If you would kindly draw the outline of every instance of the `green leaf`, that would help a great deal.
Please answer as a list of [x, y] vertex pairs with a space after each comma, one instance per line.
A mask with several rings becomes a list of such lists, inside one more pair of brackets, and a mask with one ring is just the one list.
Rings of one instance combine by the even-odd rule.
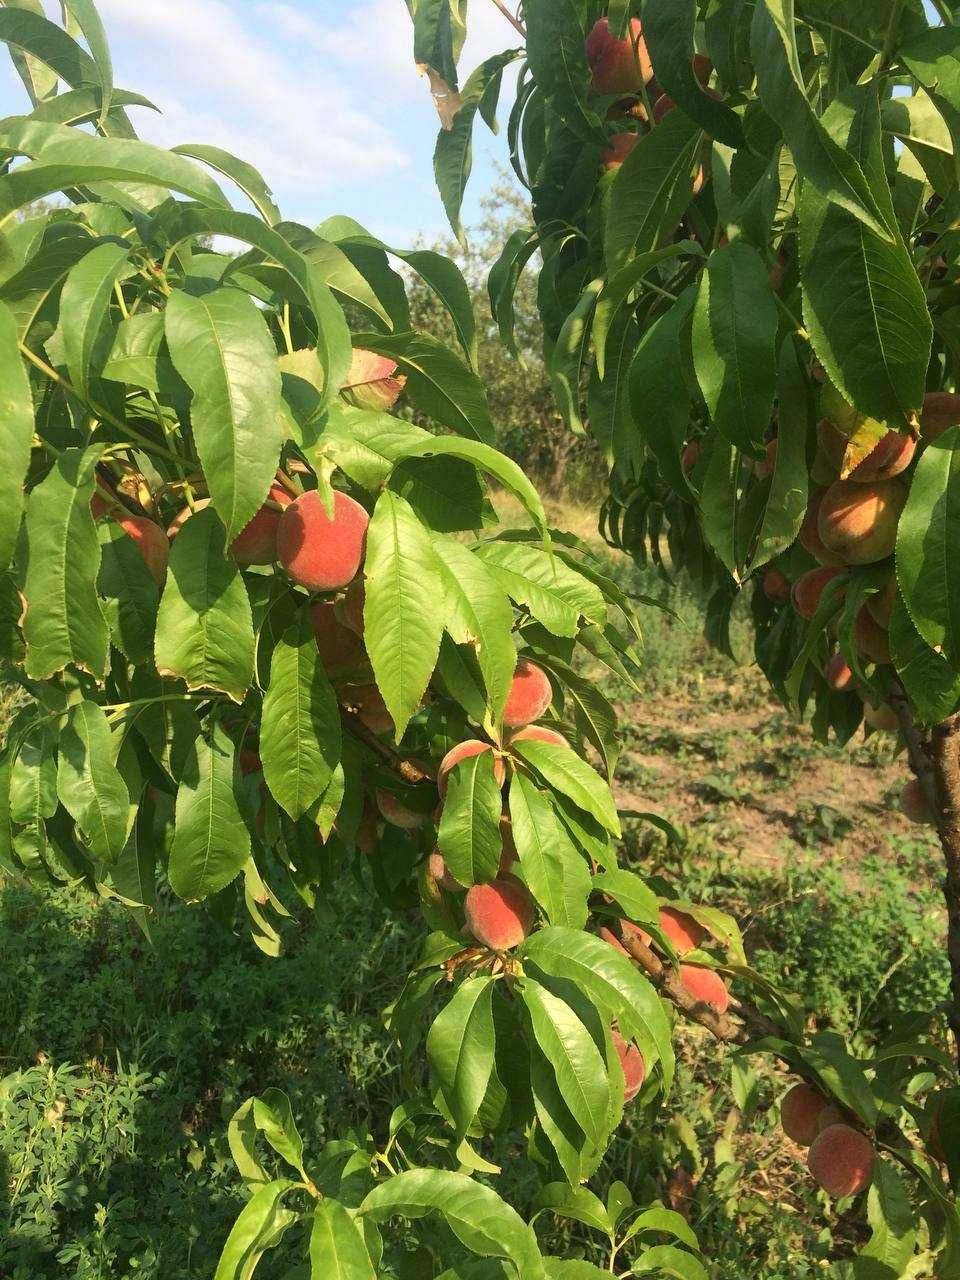
[[484, 563], [464, 545], [448, 538], [436, 538], [434, 544], [440, 564], [444, 590], [444, 627], [457, 645], [470, 645], [475, 649], [477, 661], [483, 675], [490, 718], [494, 723], [500, 719], [516, 666], [516, 652], [512, 636], [514, 615], [508, 597]]
[[196, 512], [186, 521], [172, 545], [166, 583], [160, 603], [155, 641], [156, 665], [161, 675], [184, 678], [188, 688], [220, 689], [240, 703], [253, 678], [254, 640], [251, 607], [240, 571], [227, 556], [224, 527], [211, 506]]
[[[0, 12], [0, 40], [10, 46], [12, 52], [17, 51], [41, 62], [74, 88], [83, 83], [96, 83], [99, 79], [98, 69], [94, 61], [64, 29], [43, 16], [42, 7], [32, 10], [22, 6], [9, 5]], [[53, 87], [45, 83], [46, 88]]]
[[682, 254], [702, 255], [702, 249], [696, 242], [687, 240], [638, 256], [604, 282], [602, 292], [597, 302], [593, 322], [593, 340], [596, 352], [598, 374], [602, 379], [605, 375], [607, 343], [620, 311], [637, 289], [642, 287], [643, 278], [659, 263]]
[[535, 740], [525, 740], [514, 744], [514, 750], [542, 776], [552, 788], [567, 796], [580, 808], [591, 815], [617, 839], [621, 835], [621, 829], [614, 799], [606, 783], [588, 762], [570, 748]]
[[681, 1213], [657, 1205], [640, 1213], [633, 1219], [623, 1237], [624, 1241], [649, 1232], [669, 1234], [695, 1250], [699, 1247], [697, 1237]]
[[919, 634], [902, 600], [899, 595], [894, 606], [889, 632], [889, 640], [893, 664], [904, 686], [918, 719], [926, 725], [938, 724], [949, 717], [960, 703], [960, 672], [954, 664], [930, 648]]
[[570, 1006], [540, 984], [525, 978], [519, 989], [520, 997], [530, 1017], [533, 1034], [545, 1057], [552, 1065], [560, 1092], [569, 1110], [589, 1141], [599, 1147], [607, 1138], [610, 1091], [605, 1061], [588, 1030]]
[[703, 136], [698, 126], [683, 111], [672, 111], [658, 126], [642, 137], [624, 161], [610, 189], [604, 247], [608, 270], [611, 274], [623, 268], [634, 254], [643, 254], [657, 248], [661, 242], [672, 234], [693, 197], [693, 181]]
[[522, 1280], [545, 1280], [543, 1262], [534, 1233], [518, 1214], [491, 1189], [462, 1174], [434, 1169], [415, 1169], [397, 1175], [374, 1188], [360, 1205], [360, 1214], [379, 1222], [396, 1215], [416, 1220], [431, 1212], [440, 1213], [452, 1231], [468, 1250], [481, 1257], [500, 1258], [512, 1263]]
[[319, 1202], [314, 1212], [310, 1241], [311, 1280], [376, 1280], [375, 1271], [361, 1233], [345, 1207], [338, 1201], [328, 1196]]
[[205, 144], [189, 143], [172, 147], [172, 153], [194, 158], [203, 162], [235, 183], [253, 203], [261, 217], [268, 225], [273, 226], [281, 220], [281, 215], [270, 190], [262, 176], [254, 167], [223, 149]]
[[185, 763], [176, 798], [176, 819], [168, 871], [170, 884], [176, 894], [188, 902], [202, 900], [226, 887], [239, 874], [250, 855], [250, 835], [240, 811], [234, 789], [234, 745], [222, 725], [215, 720], [193, 744]]
[[268, 1087], [260, 1097], [254, 1099], [253, 1118], [256, 1126], [277, 1153], [304, 1176], [303, 1143], [295, 1123], [289, 1099], [281, 1090]]
[[498, 326], [501, 341], [515, 357], [519, 356], [515, 335], [515, 319], [514, 298], [524, 268], [539, 246], [539, 232], [534, 228], [520, 227], [509, 236], [499, 257], [490, 270], [487, 284], [491, 313]]
[[298, 1216], [294, 1213], [282, 1207], [281, 1200], [296, 1184], [288, 1179], [279, 1179], [262, 1186], [243, 1208], [228, 1236], [214, 1276], [214, 1280], [247, 1280], [265, 1249], [276, 1243], [283, 1232]]
[[527, 30], [526, 55], [534, 80], [548, 92], [550, 107], [579, 139], [603, 142], [602, 127], [598, 116], [588, 102], [590, 74], [584, 47], [586, 34], [583, 23], [583, 6], [576, 0], [553, 0], [553, 3], [531, 5], [524, 12]]
[[546, 1209], [562, 1217], [572, 1219], [612, 1237], [615, 1233], [615, 1224], [603, 1204], [595, 1194], [583, 1186], [573, 1187], [558, 1182], [544, 1185], [534, 1198], [533, 1208], [537, 1216]]
[[407, 0], [414, 23], [414, 59], [417, 64], [432, 68], [454, 90], [457, 86], [457, 65], [466, 35], [465, 12], [454, 0]]
[[95, 247], [70, 270], [61, 293], [60, 308], [60, 327], [63, 338], [66, 363], [71, 380], [81, 399], [90, 401], [95, 365], [103, 365], [112, 343], [112, 335], [107, 329], [108, 314], [114, 298], [114, 285], [131, 270], [128, 248], [109, 242]]
[[647, 0], [643, 14], [643, 32], [651, 59], [656, 69], [657, 80], [663, 91], [711, 136], [736, 149], [745, 143], [740, 119], [729, 106], [710, 97], [701, 87], [693, 71], [694, 37], [697, 15], [697, 0], [684, 0], [680, 5], [674, 0]]
[[19, 349], [16, 321], [9, 307], [0, 302], [0, 452], [4, 460], [0, 473], [0, 573], [5, 572], [10, 564], [19, 531], [24, 507], [23, 486], [30, 460], [32, 438], [35, 427], [33, 402], [29, 380]]
[[[809, 183], [804, 184], [800, 202], [800, 244], [804, 318], [816, 355], [843, 396], [862, 413], [898, 426], [921, 406], [933, 331], [924, 292], [898, 229], [879, 237]], [[892, 229], [896, 224], [881, 153], [879, 119], [875, 88], [850, 89], [828, 109], [823, 121], [846, 155], [859, 157]]]
[[871, 1238], [860, 1252], [859, 1257], [877, 1260], [891, 1276], [904, 1274], [914, 1256], [917, 1233], [915, 1215], [902, 1175], [892, 1163], [875, 1160], [872, 1181], [867, 1200], [867, 1219], [872, 1231]]
[[755, 8], [751, 36], [751, 45], [760, 99], [765, 109], [780, 127], [802, 177], [808, 180], [807, 189], [815, 188], [825, 200], [851, 214], [883, 242], [892, 243], [892, 232], [855, 155], [847, 151], [830, 133], [814, 112], [807, 98], [797, 50], [793, 0], [759, 0]]
[[377, 683], [395, 724], [396, 741], [400, 741], [412, 716], [418, 711], [437, 660], [444, 621], [437, 599], [440, 568], [431, 538], [405, 499], [387, 489], [379, 497], [368, 529], [365, 565], [365, 641]]
[[510, 782], [509, 804], [513, 838], [524, 880], [551, 924], [566, 925], [572, 928], [584, 928], [588, 915], [587, 901], [591, 890], [591, 880], [587, 864], [573, 845], [546, 794], [524, 775], [516, 771]]
[[25, 594], [28, 606], [23, 631], [27, 643], [26, 674], [45, 681], [70, 664], [101, 678], [106, 670], [109, 642], [107, 625], [95, 590], [100, 561], [100, 547], [89, 503], [94, 491], [94, 469], [101, 453], [99, 445], [86, 450], [68, 449], [62, 453], [45, 479], [31, 491], [26, 515], [27, 555]]
[[710, 451], [701, 493], [701, 505], [703, 534], [706, 541], [733, 577], [738, 577], [737, 534], [740, 451], [724, 437], [717, 435], [710, 440]]
[[639, 1275], [650, 1273], [672, 1277], [676, 1280], [709, 1280], [708, 1271], [701, 1261], [686, 1251], [670, 1245], [657, 1245], [649, 1248], [639, 1255], [633, 1266], [634, 1273]]
[[636, 873], [622, 868], [613, 867], [595, 875], [592, 880], [593, 888], [604, 893], [614, 900], [633, 922], [657, 924], [659, 919], [659, 903], [656, 895]]
[[493, 444], [494, 430], [483, 385], [471, 368], [452, 350], [430, 335], [412, 332], [390, 335], [364, 333], [354, 337], [357, 345], [394, 359], [407, 379], [406, 392], [415, 405], [425, 414], [459, 434]]
[[154, 639], [160, 594], [156, 581], [134, 540], [117, 524], [108, 521], [99, 527], [98, 534], [101, 545], [101, 562], [98, 583], [103, 608], [110, 630], [111, 641], [135, 666], [153, 663]]
[[385, 413], [362, 409], [336, 401], [325, 419], [323, 432], [316, 446], [316, 454], [320, 460], [329, 458], [355, 482], [369, 492], [385, 487], [397, 463], [409, 456], [417, 456], [416, 449], [424, 445], [428, 457], [437, 439], [422, 428]]
[[248, 295], [232, 289], [222, 289], [196, 298], [177, 290], [168, 300], [164, 331], [174, 366], [194, 393], [190, 416], [200, 458], [213, 504], [225, 524], [229, 543], [247, 526], [264, 502], [277, 468], [282, 440], [280, 413], [281, 379], [274, 345], [263, 316]]
[[440, 1084], [441, 1091], [453, 1118], [458, 1137], [465, 1137], [483, 1102], [494, 1067], [495, 1035], [492, 1002], [494, 983], [490, 977], [478, 976], [462, 982], [453, 997], [443, 1008], [431, 1026], [426, 1039], [426, 1050], [429, 1063]]
[[405, 250], [389, 248], [389, 252], [398, 257], [415, 271], [441, 301], [453, 321], [462, 348], [472, 368], [477, 371], [477, 351], [476, 322], [471, 294], [459, 268], [441, 253], [428, 249]]
[[592, 313], [603, 284], [602, 278], [588, 283], [576, 305], [566, 316], [550, 357], [549, 371], [555, 397], [566, 426], [576, 434], [584, 434], [584, 427], [580, 412], [581, 394], [581, 372], [590, 338]]
[[554, 635], [572, 637], [576, 635], [581, 616], [598, 623], [606, 620], [606, 606], [601, 592], [587, 579], [557, 557], [539, 547], [509, 541], [493, 541], [477, 545], [475, 553], [493, 572], [502, 586], [513, 599], [527, 607], [535, 618]]
[[776, 382], [776, 345], [778, 315], [766, 268], [756, 251], [739, 240], [711, 253], [701, 280], [693, 317], [693, 352], [697, 378], [715, 428], [732, 443], [756, 457], [762, 457], [764, 434], [770, 422]]
[[91, 52], [96, 66], [97, 80], [100, 97], [100, 108], [99, 119], [103, 122], [110, 111], [113, 87], [113, 69], [108, 40], [104, 26], [93, 0], [63, 0], [64, 8], [74, 17]]
[[45, 721], [32, 726], [20, 740], [7, 781], [9, 811], [7, 819], [16, 823], [41, 827], [45, 819], [53, 817], [58, 805], [56, 738], [51, 721]]
[[502, 850], [500, 823], [502, 808], [501, 790], [494, 773], [494, 759], [491, 750], [465, 759], [454, 767], [448, 778], [438, 836], [438, 844], [448, 869], [455, 879], [467, 886], [491, 880], [497, 876]]
[[297, 620], [278, 641], [272, 655], [269, 685], [263, 703], [259, 748], [266, 782], [275, 799], [294, 820], [304, 815], [325, 790], [340, 759], [341, 725], [337, 699], [321, 661], [314, 630], [308, 612], [302, 609]]
[[120, 857], [128, 837], [130, 798], [127, 787], [114, 761], [114, 744], [106, 715], [97, 704], [85, 700], [71, 707], [59, 737], [59, 756], [57, 790], [61, 803], [74, 819], [87, 841], [93, 856], [101, 862], [111, 863]]
[[433, 158], [435, 179], [450, 224], [461, 245], [466, 243], [460, 216], [463, 198], [472, 167], [472, 138], [475, 117], [485, 95], [498, 87], [504, 69], [520, 55], [518, 50], [509, 50], [490, 57], [476, 68], [466, 82], [460, 96], [460, 105], [455, 114], [450, 129], [443, 128], [439, 131]]
[[910, 488], [908, 499], [898, 525], [896, 556], [898, 584], [909, 614], [917, 630], [932, 650], [942, 649], [955, 669], [960, 667], [960, 497], [960, 425], [950, 429], [926, 447], [917, 466]]
[[691, 396], [676, 369], [676, 354], [680, 346], [682, 331], [689, 318], [696, 295], [696, 286], [690, 286], [671, 307], [648, 327], [638, 346], [630, 368], [630, 399], [633, 421], [641, 437], [656, 457], [664, 480], [685, 500], [694, 501], [695, 494], [681, 465], [681, 458], [691, 423]]

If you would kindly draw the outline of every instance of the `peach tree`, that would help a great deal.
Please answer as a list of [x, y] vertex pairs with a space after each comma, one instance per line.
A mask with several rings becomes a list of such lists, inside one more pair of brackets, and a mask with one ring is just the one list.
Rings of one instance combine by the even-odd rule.
[[[513, 350], [513, 297], [523, 271], [535, 271], [546, 355], [558, 405], [572, 433], [590, 433], [608, 460], [610, 485], [599, 528], [610, 544], [639, 560], [691, 574], [708, 593], [707, 635], [729, 651], [729, 615], [746, 591], [756, 630], [756, 658], [779, 698], [815, 728], [846, 743], [865, 722], [868, 730], [896, 733], [914, 776], [903, 787], [902, 810], [940, 837], [952, 982], [940, 1014], [938, 1070], [905, 1034], [893, 1064], [883, 1047], [872, 1061], [839, 1043], [796, 1035], [796, 1026], [765, 1004], [763, 1019], [774, 1023], [750, 1047], [776, 1056], [805, 1078], [783, 1101], [785, 1132], [809, 1149], [809, 1170], [821, 1186], [854, 1194], [873, 1181], [865, 1209], [900, 1245], [884, 1254], [874, 1234], [852, 1274], [899, 1275], [919, 1265], [907, 1227], [915, 1214], [937, 1243], [936, 1275], [959, 1272], [957, 1220], [951, 1189], [960, 1174], [954, 1066], [960, 1052], [960, 393], [957, 340], [960, 19], [944, 0], [524, 0], [517, 10], [493, 0], [505, 20], [503, 50], [458, 81], [464, 8], [451, 0], [406, 0], [414, 25], [414, 59], [426, 71], [441, 119], [434, 173], [453, 231], [462, 236], [461, 207], [478, 119], [494, 128], [506, 68], [517, 76], [506, 144], [517, 179], [529, 193], [530, 224], [511, 235], [488, 278], [492, 320]], [[670, 998], [681, 971], [659, 937], [639, 947], [627, 921], [618, 936], [638, 966]], [[765, 1029], [739, 1004], [748, 1034]]]

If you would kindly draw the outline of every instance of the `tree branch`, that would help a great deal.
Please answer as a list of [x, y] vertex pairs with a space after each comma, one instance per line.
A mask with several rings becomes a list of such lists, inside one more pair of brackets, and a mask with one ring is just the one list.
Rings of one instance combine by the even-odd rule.
[[402, 755], [364, 725], [357, 715], [345, 707], [341, 706], [342, 719], [352, 735], [359, 740], [378, 756], [406, 782], [415, 784], [428, 780], [435, 780], [436, 772], [432, 767], [418, 760], [414, 760]]

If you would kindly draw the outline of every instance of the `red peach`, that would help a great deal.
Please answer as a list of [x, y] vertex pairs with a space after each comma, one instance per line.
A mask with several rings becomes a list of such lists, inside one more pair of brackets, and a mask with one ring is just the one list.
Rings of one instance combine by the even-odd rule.
[[780, 1105], [781, 1125], [785, 1134], [793, 1141], [803, 1146], [809, 1146], [817, 1135], [817, 1119], [827, 1106], [826, 1101], [821, 1095], [805, 1083], [799, 1083], [789, 1090], [782, 1100]]
[[720, 975], [713, 970], [685, 964], [681, 964], [679, 968], [680, 981], [687, 991], [700, 1003], [705, 1004], [721, 1015], [726, 1012], [730, 1002], [729, 993]]
[[262, 771], [262, 762], [258, 752], [252, 749], [246, 748], [239, 751], [238, 756], [238, 764], [241, 775], [246, 776]]
[[821, 539], [818, 528], [820, 508], [824, 494], [818, 493], [812, 495], [798, 535], [799, 544], [822, 566], [840, 566], [844, 563], [840, 556], [828, 549]]
[[707, 931], [691, 916], [671, 906], [666, 906], [660, 909], [659, 916], [660, 927], [679, 955], [682, 955], [697, 948], [708, 935]]
[[792, 601], [794, 609], [803, 618], [809, 621], [815, 616], [825, 589], [830, 582], [844, 572], [841, 568], [829, 566], [823, 566], [816, 569], [807, 571], [794, 584], [792, 590]]
[[522, 727], [540, 718], [551, 704], [553, 695], [549, 679], [544, 671], [529, 659], [521, 658], [517, 665], [504, 708], [503, 721], [507, 727]]
[[628, 37], [618, 40], [610, 28], [609, 21], [605, 16], [596, 22], [588, 35], [585, 45], [586, 56], [591, 69], [594, 89], [601, 94], [633, 94], [653, 78], [653, 69], [642, 33], [640, 19], [631, 19]]
[[167, 528], [167, 536], [172, 541], [178, 534], [188, 519], [196, 512], [204, 509], [210, 505], [210, 498], [204, 498], [196, 500], [192, 509], [188, 504], [180, 510]]
[[854, 673], [842, 655], [838, 653], [832, 656], [825, 666], [823, 674], [827, 684], [832, 689], [839, 692], [850, 688], [854, 680]]
[[539, 741], [558, 746], [569, 746], [567, 739], [560, 733], [547, 726], [531, 724], [510, 735], [507, 745], [512, 745], [518, 742], [527, 741]]
[[[230, 545], [230, 553], [235, 562], [242, 567], [273, 564], [277, 558], [277, 535], [282, 513], [264, 504]], [[281, 507], [289, 507], [293, 501], [292, 495], [281, 484], [273, 484], [269, 490], [268, 499]]]
[[922, 438], [927, 442], [935, 440], [951, 427], [960, 424], [960, 394], [942, 391], [925, 393], [920, 421]]
[[881, 627], [866, 607], [862, 606], [855, 619], [854, 632], [854, 642], [859, 652], [869, 661], [880, 664], [890, 663], [891, 658], [888, 634], [885, 628]]
[[833, 1197], [838, 1198], [856, 1194], [865, 1189], [871, 1181], [875, 1149], [865, 1135], [845, 1124], [834, 1124], [824, 1129], [813, 1142], [808, 1155], [808, 1167], [816, 1182]]
[[620, 940], [612, 930], [605, 926], [601, 926], [598, 931], [598, 936], [607, 942], [622, 954], [629, 957], [629, 953]]
[[825, 1105], [816, 1120], [815, 1127], [816, 1135], [819, 1135], [825, 1129], [835, 1124], [847, 1122], [846, 1114], [838, 1107], [832, 1103]]
[[614, 1027], [611, 1031], [611, 1037], [624, 1074], [624, 1103], [629, 1102], [639, 1093], [645, 1078], [645, 1063], [642, 1053], [635, 1044], [626, 1042], [618, 1030]]
[[701, 446], [699, 441], [694, 440], [687, 444], [681, 456], [681, 466], [684, 471], [688, 473], [693, 470], [699, 458], [701, 450]]
[[[440, 764], [437, 775], [437, 788], [442, 799], [446, 794], [448, 775], [462, 760], [480, 755], [493, 749], [490, 744], [476, 739], [470, 739], [456, 745], [447, 752]], [[497, 756], [494, 761], [494, 776], [501, 788], [505, 780], [505, 766], [502, 757]]]
[[116, 522], [134, 541], [143, 559], [159, 587], [164, 583], [169, 553], [169, 542], [162, 528], [149, 518], [128, 514], [119, 517]]
[[906, 502], [907, 490], [899, 480], [881, 480], [868, 483], [837, 481], [826, 492], [820, 506], [818, 521], [818, 533], [825, 547], [850, 565], [868, 564], [884, 559], [894, 551], [898, 522]]
[[342, 492], [334, 491], [334, 518], [329, 520], [320, 494], [314, 490], [305, 493], [287, 507], [280, 520], [277, 541], [280, 560], [292, 581], [312, 591], [327, 591], [346, 586], [356, 575], [363, 558], [369, 515], [360, 504]]
[[467, 929], [479, 943], [496, 951], [508, 950], [522, 942], [532, 928], [536, 918], [533, 900], [523, 883], [513, 879], [498, 879], [486, 884], [474, 885], [468, 890], [464, 905]]
[[404, 805], [400, 799], [391, 792], [383, 788], [377, 788], [375, 794], [377, 807], [382, 817], [393, 825], [405, 830], [415, 830], [424, 825], [428, 819], [428, 814], [413, 810]]
[[465, 891], [465, 886], [461, 885], [448, 871], [442, 854], [436, 849], [428, 858], [428, 871], [430, 875], [447, 893], [459, 893]]
[[786, 603], [791, 597], [791, 583], [784, 573], [777, 567], [771, 567], [766, 570], [762, 580], [762, 590], [767, 599], [773, 603]]
[[624, 161], [640, 140], [639, 134], [630, 132], [621, 132], [614, 135], [609, 144], [601, 154], [601, 162], [604, 169], [609, 170], [619, 169]]
[[366, 656], [362, 641], [354, 631], [343, 625], [338, 617], [335, 604], [327, 601], [318, 601], [311, 606], [309, 611], [322, 664], [329, 675], [337, 675], [356, 667]]

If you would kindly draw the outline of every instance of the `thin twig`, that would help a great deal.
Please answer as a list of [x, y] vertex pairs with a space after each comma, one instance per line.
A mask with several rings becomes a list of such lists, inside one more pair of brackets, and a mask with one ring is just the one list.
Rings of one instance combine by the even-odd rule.
[[392, 768], [408, 783], [415, 784], [436, 777], [435, 769], [422, 762], [413, 760], [402, 755], [364, 725], [358, 716], [343, 706], [341, 710], [343, 721], [353, 736], [359, 739]]
[[523, 23], [518, 20], [515, 16], [511, 14], [502, 0], [491, 0], [494, 5], [515, 29], [523, 39], [526, 39], [526, 29]]

